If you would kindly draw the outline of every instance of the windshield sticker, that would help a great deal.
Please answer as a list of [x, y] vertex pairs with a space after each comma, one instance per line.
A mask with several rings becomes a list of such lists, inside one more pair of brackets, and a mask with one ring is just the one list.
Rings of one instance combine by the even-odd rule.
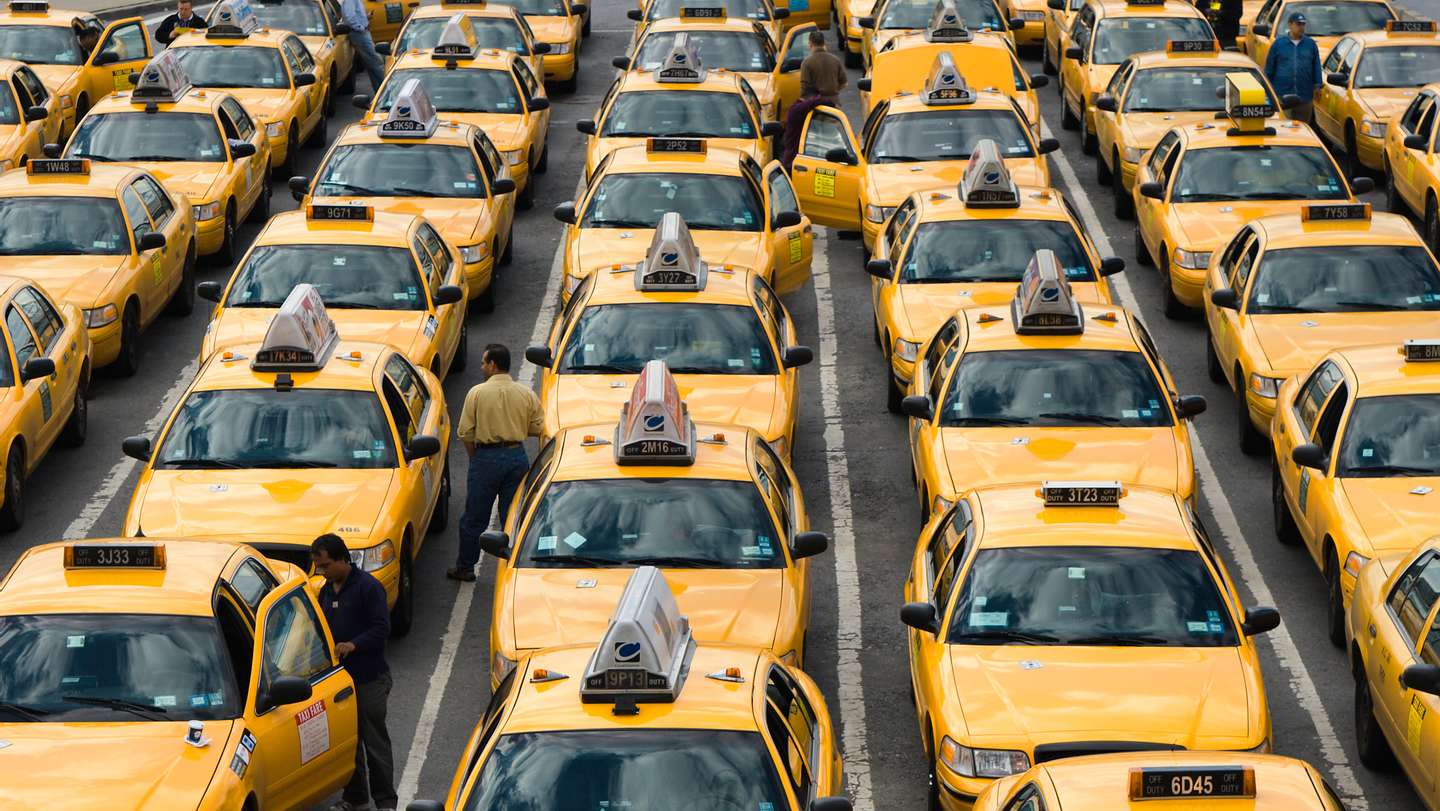
[[152, 705], [159, 707], [173, 707], [177, 705], [176, 698], [174, 695], [162, 695], [160, 696], [155, 696], [152, 701]]
[[1122, 409], [1122, 418], [1129, 419], [1134, 419], [1139, 417], [1139, 411], [1134, 409]]
[[86, 637], [83, 635], [68, 635], [66, 647], [69, 648], [83, 648], [85, 645]]
[[1068, 579], [1085, 579], [1086, 575], [1084, 567], [1070, 566], [1072, 567], [1068, 567]]
[[1189, 633], [1197, 634], [1206, 633], [1208, 629], [1208, 624], [1204, 622], [1187, 621], [1186, 626]]
[[[210, 706], [222, 706], [224, 703], [224, 698], [223, 691], [210, 692], [208, 696]], [[253, 747], [253, 738], [252, 740], [252, 749]]]
[[368, 459], [373, 457], [373, 451], [362, 449], [352, 451], [352, 458], [359, 459]]
[[404, 292], [392, 292], [392, 300], [403, 301], [411, 299], [410, 295]]
[[452, 186], [457, 189], [468, 190], [472, 190], [476, 188], [476, 182], [460, 181], [453, 181]]
[[347, 261], [347, 257], [343, 256], [334, 256], [332, 259], [332, 265], [342, 267], [346, 265]]
[[190, 700], [190, 707], [204, 707], [208, 705], [208, 697], [202, 693], [198, 695], [191, 695]]
[[758, 546], [742, 546], [741, 551], [742, 555], [746, 557], [758, 557], [762, 556], [761, 548]]
[[743, 359], [735, 358], [730, 358], [726, 360], [729, 368], [743, 368], [745, 364]]
[[551, 535], [547, 535], [538, 537], [537, 546], [537, 551], [551, 551], [555, 549], [557, 544], [557, 536]]
[[973, 627], [1005, 627], [1008, 623], [1008, 612], [1002, 611], [997, 612], [971, 612], [969, 619], [969, 625]]
[[974, 598], [973, 603], [976, 608], [983, 608], [988, 602], [988, 596], [981, 595]]
[[574, 549], [578, 549], [586, 543], [588, 539], [577, 532], [572, 532], [563, 539], [567, 545]]

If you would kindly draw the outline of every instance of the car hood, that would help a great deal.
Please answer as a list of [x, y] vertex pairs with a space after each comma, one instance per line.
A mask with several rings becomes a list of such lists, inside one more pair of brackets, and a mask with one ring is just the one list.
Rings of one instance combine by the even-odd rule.
[[391, 469], [358, 470], [307, 469], [302, 471], [270, 469], [240, 470], [161, 470], [152, 470], [139, 510], [135, 511], [138, 529], [148, 535], [173, 537], [234, 535], [243, 526], [247, 535], [280, 534], [312, 538], [330, 531], [350, 537], [368, 536], [383, 507], [395, 473]]
[[1385, 122], [1408, 106], [1419, 90], [1417, 86], [1407, 88], [1383, 88], [1361, 89], [1356, 94], [1364, 107], [1369, 109], [1371, 117]]
[[484, 131], [494, 144], [497, 150], [506, 151], [517, 149], [522, 146], [528, 132], [523, 115], [508, 113], [440, 113], [446, 118], [473, 125]]
[[[419, 357], [411, 352], [417, 343], [423, 340], [423, 330], [431, 317], [426, 311], [368, 310], [330, 308], [326, 312], [336, 325], [338, 333], [347, 341], [388, 344], [400, 349], [412, 358]], [[277, 309], [268, 308], [227, 308], [207, 331], [205, 357], [216, 350], [244, 343], [259, 343], [263, 338]]]
[[1128, 136], [1126, 140], [1127, 145], [1147, 150], [1154, 146], [1163, 135], [1173, 127], [1182, 127], [1214, 120], [1214, 112], [1192, 111], [1188, 112], [1124, 112], [1124, 125]]
[[[868, 169], [868, 203], [886, 206], [897, 206], [913, 192], [941, 188], [952, 192], [957, 187], [968, 163], [966, 159], [908, 163], [870, 163]], [[1049, 186], [1048, 175], [1042, 164], [1033, 157], [1005, 159], [1005, 164], [1016, 184], [1042, 187]]]
[[1028, 482], [1038, 479], [1069, 480], [1112, 480], [1176, 491], [1182, 483], [1178, 471], [1180, 453], [1172, 427], [1015, 427], [947, 428], [942, 431], [944, 454], [950, 477], [957, 492], [981, 485]]
[[223, 162], [166, 161], [162, 162], [136, 163], [134, 165], [151, 173], [170, 190], [184, 195], [193, 203], [199, 203], [210, 199], [225, 167]]
[[[31, 69], [36, 73], [45, 87], [53, 93], [63, 93], [65, 86], [73, 80], [80, 73], [80, 66], [51, 64], [30, 64]], [[91, 99], [92, 104], [100, 99]]]
[[[0, 807], [59, 811], [118, 808], [157, 811], [196, 807], [224, 757], [228, 760], [235, 747], [228, 742], [235, 721], [204, 721], [204, 733], [210, 740], [209, 746], [197, 747], [185, 743], [187, 721], [149, 721], [130, 723], [17, 723], [0, 725], [0, 771], [8, 776], [0, 784]], [[77, 791], [77, 780], [83, 783], [83, 791]]]
[[61, 256], [26, 256], [6, 257], [4, 264], [6, 272], [37, 281], [55, 297], [83, 309], [93, 307], [97, 298], [111, 282], [130, 257], [123, 255], [65, 255]]
[[[1346, 477], [1339, 480], [1340, 487], [1371, 548], [1368, 557], [1408, 551], [1427, 538], [1435, 534], [1436, 515], [1440, 512], [1440, 476], [1423, 477]], [[1416, 493], [1417, 488], [1429, 488], [1428, 492]]]
[[[779, 375], [720, 375], [676, 374], [674, 378], [680, 397], [688, 404], [690, 417], [697, 423], [741, 426], [752, 429], [767, 439], [773, 438], [772, 425], [777, 400], [782, 394]], [[561, 427], [616, 422], [623, 403], [629, 402], [638, 375], [561, 374], [555, 376], [554, 390], [547, 395], [546, 433], [551, 436]]]
[[[600, 268], [606, 268], [615, 263], [629, 264], [642, 261], [654, 236], [654, 229], [600, 229], [581, 229], [575, 239], [568, 268], [572, 273], [586, 274]], [[766, 247], [765, 232], [744, 232], [705, 230], [692, 230], [690, 234], [703, 260], [712, 267], [729, 264], [754, 270], [762, 274], [768, 273], [768, 263], [763, 259]]]
[[251, 115], [265, 121], [273, 121], [282, 117], [287, 111], [291, 90], [287, 88], [229, 88], [224, 91], [234, 95]]
[[472, 244], [477, 233], [483, 232], [491, 217], [489, 199], [437, 197], [428, 198], [422, 197], [318, 197], [311, 200], [312, 203], [352, 203], [363, 202], [382, 212], [422, 216], [449, 241], [456, 246], [463, 247]]
[[1321, 356], [1338, 346], [1361, 345], [1390, 342], [1399, 334], [1407, 338], [1427, 339], [1440, 338], [1440, 313], [1430, 311], [1400, 312], [1362, 312], [1258, 315], [1248, 316], [1251, 326], [1272, 369], [1287, 376], [1308, 371]]
[[[910, 331], [903, 337], [927, 340], [958, 308], [974, 306], [997, 306], [1009, 304], [1016, 294], [1017, 282], [984, 282], [980, 283], [952, 283], [900, 284], [899, 296]], [[1083, 303], [1107, 304], [1100, 292], [1100, 282], [1078, 282], [1070, 285], [1076, 299]]]
[[1224, 242], [1234, 236], [1243, 224], [1262, 217], [1277, 214], [1295, 214], [1306, 201], [1292, 200], [1276, 200], [1272, 201], [1222, 201], [1191, 203], [1178, 203], [1172, 206], [1173, 220], [1178, 223], [1182, 238], [1181, 244], [1173, 247], [1194, 251], [1210, 251], [1218, 249]]
[[[513, 570], [500, 604], [507, 604], [514, 623], [516, 647], [522, 649], [589, 643], [600, 640], [634, 569], [629, 567], [597, 569], [545, 569], [523, 568]], [[663, 573], [682, 614], [687, 615], [696, 640], [769, 648], [774, 642], [783, 589], [784, 569], [663, 569]]]

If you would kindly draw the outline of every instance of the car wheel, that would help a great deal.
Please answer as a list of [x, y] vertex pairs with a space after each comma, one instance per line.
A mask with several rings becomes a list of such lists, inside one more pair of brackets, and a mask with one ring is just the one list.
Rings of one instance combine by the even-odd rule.
[[536, 183], [532, 172], [532, 176], [528, 178], [525, 187], [517, 194], [516, 201], [516, 209], [522, 211], [527, 211], [533, 208], [535, 199], [535, 189]]
[[[1130, 193], [1124, 188], [1122, 179], [1120, 175], [1112, 172], [1113, 177], [1111, 184], [1113, 194], [1112, 198], [1113, 202], [1112, 210], [1115, 217], [1121, 220], [1134, 219], [1134, 203]], [[1119, 166], [1119, 158], [1117, 153], [1114, 157], [1114, 165]]]
[[167, 313], [173, 316], [180, 317], [188, 316], [194, 310], [195, 302], [195, 248], [192, 242], [187, 249], [186, 257], [183, 264], [180, 282], [168, 303]]
[[1086, 112], [1083, 105], [1078, 119], [1080, 123], [1082, 153], [1086, 155], [1096, 155], [1098, 148], [1098, 136], [1089, 129], [1089, 125], [1086, 122]]
[[534, 174], [545, 174], [548, 170], [548, 144], [542, 151], [539, 159], [534, 168]]
[[450, 476], [450, 466], [447, 459], [443, 468], [439, 493], [437, 497], [437, 501], [427, 530], [428, 534], [437, 534], [443, 531], [448, 527], [449, 519], [449, 503], [451, 491]]
[[928, 781], [927, 790], [927, 811], [944, 811], [940, 798], [940, 790], [937, 773], [938, 751], [932, 742], [928, 747], [928, 764], [927, 777]]
[[1237, 405], [1237, 429], [1239, 445], [1242, 452], [1247, 455], [1259, 455], [1265, 448], [1266, 442], [1265, 438], [1254, 426], [1250, 418], [1246, 395], [1247, 379], [1242, 370], [1237, 370], [1235, 381]]
[[1345, 140], [1345, 159], [1344, 164], [1347, 180], [1359, 176], [1366, 171], [1359, 158], [1356, 137], [1353, 125], [1347, 123], [1344, 136]]
[[499, 265], [507, 267], [511, 265], [513, 261], [514, 246], [513, 221], [510, 227], [507, 231], [507, 237], [505, 249], [499, 256]]
[[462, 321], [461, 330], [459, 340], [451, 362], [449, 373], [455, 373], [464, 371], [467, 365], [468, 357], [468, 326]]
[[83, 369], [76, 390], [71, 414], [64, 426], [59, 440], [61, 444], [67, 447], [79, 447], [85, 443], [88, 433], [88, 369]]
[[576, 92], [578, 87], [578, 70], [568, 79], [557, 82], [557, 89], [566, 94], [572, 94]]
[[1386, 178], [1386, 206], [1388, 211], [1396, 214], [1408, 215], [1408, 208], [1398, 192], [1393, 171], [1387, 160], [1384, 167]]
[[474, 301], [474, 306], [477, 311], [481, 313], [494, 313], [496, 302], [496, 288], [498, 284], [498, 275], [492, 269], [492, 274], [486, 289], [478, 295]]
[[590, 37], [592, 30], [591, 23], [592, 17], [587, 11], [582, 27], [582, 37]]
[[119, 375], [123, 377], [130, 377], [136, 374], [140, 368], [139, 347], [139, 336], [140, 330], [138, 308], [134, 301], [126, 303], [122, 318], [120, 345], [118, 355], [114, 365]]
[[1164, 316], [1168, 319], [1178, 320], [1186, 317], [1189, 313], [1188, 308], [1178, 300], [1174, 293], [1172, 277], [1168, 255], [1168, 250], [1162, 245], [1161, 250], [1162, 257], [1157, 267], [1161, 267], [1161, 292]]
[[902, 402], [905, 395], [892, 375], [887, 373], [888, 382], [887, 385], [887, 410], [893, 414], [902, 414]]
[[234, 201], [229, 201], [224, 214], [222, 245], [218, 251], [212, 256], [214, 262], [223, 266], [228, 266], [235, 262], [238, 257], [239, 251]]
[[1440, 209], [1437, 209], [1437, 203], [1434, 196], [1430, 195], [1427, 200], [1424, 224], [1424, 236], [1432, 251], [1440, 251]]
[[5, 468], [4, 499], [0, 507], [0, 530], [11, 531], [19, 529], [24, 523], [25, 512], [24, 489], [24, 468], [23, 451], [17, 443], [10, 448]]
[[299, 149], [299, 138], [296, 126], [292, 121], [287, 137], [286, 160], [271, 173], [276, 176], [287, 179], [296, 174], [297, 156]]
[[1212, 382], [1224, 385], [1229, 385], [1214, 346], [1213, 337], [1207, 329], [1206, 348], [1207, 375]]
[[1054, 76], [1058, 74], [1058, 70], [1051, 56], [1048, 40], [1041, 45], [1042, 57], [1042, 69], [1045, 74], [1050, 76]]
[[352, 62], [351, 69], [339, 86], [341, 92], [345, 94], [353, 94], [355, 89], [355, 83], [358, 72], [358, 56]]
[[1059, 87], [1059, 91], [1061, 111], [1061, 124], [1063, 129], [1072, 131], [1080, 129], [1081, 124], [1080, 120], [1071, 111], [1065, 98], [1063, 82], [1063, 77], [1057, 84]]
[[268, 171], [264, 176], [258, 199], [253, 204], [248, 217], [248, 221], [255, 223], [263, 224], [269, 220], [271, 215], [271, 200], [273, 193], [273, 181]]
[[[328, 140], [328, 119], [326, 114], [322, 113], [308, 140], [306, 141], [306, 145], [313, 148], [323, 148]], [[330, 91], [327, 89], [324, 109], [330, 109], [333, 105], [330, 95]]]
[[[1354, 718], [1357, 752], [1361, 763], [1371, 770], [1380, 771], [1387, 771], [1393, 768], [1395, 764], [1394, 754], [1379, 725], [1375, 715], [1375, 709], [1368, 679], [1362, 669], [1355, 673]], [[1363, 668], [1363, 664], [1357, 663], [1357, 668]]]
[[1114, 181], [1114, 174], [1110, 165], [1106, 163], [1103, 156], [1097, 156], [1095, 163], [1096, 169], [1096, 179], [1098, 184], [1104, 186], [1110, 186]]
[[1327, 555], [1327, 609], [1326, 618], [1328, 639], [1337, 647], [1343, 648], [1345, 641], [1345, 611], [1340, 580], [1340, 567], [1333, 551]]
[[1144, 241], [1142, 233], [1138, 223], [1137, 222], [1134, 232], [1135, 254], [1136, 260], [1141, 266], [1148, 267], [1153, 267], [1154, 263], [1153, 259]]
[[326, 93], [324, 111], [323, 115], [327, 118], [334, 115], [336, 111], [336, 105], [334, 91], [339, 86], [336, 80], [336, 75], [332, 66], [329, 76], [329, 84]]
[[400, 568], [396, 602], [391, 614], [391, 636], [404, 637], [409, 633], [413, 624], [414, 614], [414, 599], [413, 566], [409, 545], [402, 548], [399, 564]]
[[1278, 463], [1272, 460], [1271, 473], [1272, 517], [1275, 533], [1280, 543], [1289, 546], [1297, 544], [1300, 540], [1299, 530], [1284, 494], [1283, 483], [1279, 468]]

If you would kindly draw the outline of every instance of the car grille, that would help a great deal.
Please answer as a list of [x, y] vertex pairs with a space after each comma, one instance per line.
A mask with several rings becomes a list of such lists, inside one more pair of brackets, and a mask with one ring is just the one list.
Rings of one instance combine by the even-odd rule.
[[251, 545], [268, 558], [295, 565], [307, 574], [311, 573], [312, 565], [311, 553], [308, 546], [298, 546], [291, 544], [269, 543], [252, 543]]
[[1078, 741], [1037, 745], [1034, 752], [1034, 762], [1038, 764], [1064, 758], [1088, 755], [1130, 752], [1155, 751], [1182, 751], [1186, 748], [1180, 745], [1135, 741]]

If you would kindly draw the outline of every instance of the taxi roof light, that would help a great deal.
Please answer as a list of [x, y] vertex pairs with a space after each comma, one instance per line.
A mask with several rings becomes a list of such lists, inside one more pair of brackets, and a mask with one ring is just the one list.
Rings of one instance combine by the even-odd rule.
[[638, 713], [637, 703], [672, 703], [679, 697], [696, 646], [688, 618], [680, 613], [673, 594], [661, 571], [653, 566], [639, 566], [631, 575], [603, 637], [595, 649], [586, 667], [580, 693], [582, 703], [613, 703], [615, 715], [632, 715]]
[[1039, 494], [1047, 507], [1117, 507], [1120, 499], [1124, 494], [1124, 489], [1118, 481], [1044, 481], [1041, 486]]
[[680, 6], [679, 15], [681, 19], [698, 20], [725, 20], [728, 16], [728, 9], [723, 5], [717, 6]]
[[211, 10], [210, 24], [206, 31], [207, 38], [219, 39], [230, 38], [245, 38], [259, 27], [252, 7], [248, 0], [220, 0]]
[[648, 360], [637, 380], [630, 400], [622, 406], [614, 444], [615, 462], [620, 465], [664, 465], [687, 466], [694, 464], [696, 453], [695, 429], [686, 404], [680, 398], [676, 384], [664, 360]]
[[706, 155], [708, 151], [707, 139], [694, 137], [670, 137], [659, 136], [646, 138], [646, 154], [663, 154], [668, 155], [679, 154]]
[[154, 112], [158, 104], [178, 102], [191, 88], [190, 80], [183, 69], [175, 52], [167, 49], [154, 57], [136, 75], [135, 86], [130, 96], [131, 103], [145, 103], [147, 111]]
[[1167, 40], [1165, 51], [1168, 54], [1186, 54], [1199, 53], [1208, 54], [1221, 52], [1219, 40], [1207, 39], [1201, 40]]
[[973, 40], [974, 36], [973, 32], [967, 28], [953, 0], [938, 0], [930, 21], [924, 33], [925, 40], [932, 43], [951, 42], [968, 42]]
[[678, 212], [671, 211], [664, 214], [657, 226], [643, 261], [637, 265], [634, 277], [635, 289], [639, 291], [703, 291], [706, 286], [709, 267], [701, 258], [688, 227]]
[[122, 542], [74, 542], [65, 544], [63, 564], [65, 569], [134, 568], [163, 570], [167, 567], [164, 543], [126, 541]]
[[939, 105], [970, 104], [976, 101], [977, 95], [967, 86], [950, 53], [942, 51], [936, 57], [921, 94], [922, 102], [928, 106]]
[[488, 0], [441, 0], [440, 5], [441, 8], [446, 8], [454, 6], [475, 7], [482, 7], [486, 5]]
[[1276, 115], [1276, 109], [1262, 84], [1253, 73], [1236, 71], [1226, 74], [1225, 95], [1225, 113], [1235, 126], [1227, 131], [1227, 135], [1274, 135], [1274, 130], [1266, 126], [1266, 120]]
[[306, 221], [374, 222], [374, 206], [359, 204], [311, 204], [305, 208]]
[[48, 13], [50, 6], [48, 0], [10, 0], [8, 7], [11, 13]]
[[1341, 204], [1312, 204], [1303, 206], [1301, 210], [1301, 222], [1346, 221], [1370, 221], [1372, 217], [1372, 207], [1370, 203], [1343, 203]]
[[697, 51], [691, 42], [688, 33], [682, 32], [675, 35], [671, 49], [665, 60], [654, 72], [654, 80], [659, 83], [700, 83], [704, 81], [707, 73]]
[[464, 13], [456, 13], [447, 20], [432, 51], [432, 57], [445, 59], [448, 67], [454, 67], [457, 60], [474, 60], [479, 49], [478, 42], [469, 19]]
[[302, 283], [295, 287], [270, 321], [260, 348], [251, 364], [252, 370], [259, 372], [278, 372], [276, 385], [281, 386], [280, 376], [289, 377], [288, 372], [318, 371], [323, 368], [339, 339], [335, 324], [326, 311], [321, 296], [312, 284]]
[[1435, 20], [1415, 19], [1405, 20], [1393, 19], [1386, 22], [1385, 31], [1391, 34], [1435, 34], [1437, 30], [1437, 25]]
[[1440, 340], [1428, 339], [1411, 339], [1405, 341], [1401, 348], [1401, 353], [1407, 362], [1440, 362]]
[[91, 170], [91, 163], [90, 159], [61, 158], [32, 159], [26, 162], [26, 175], [89, 175]]
[[1129, 771], [1129, 799], [1133, 801], [1175, 799], [1247, 799], [1256, 797], [1255, 771], [1252, 766], [1209, 765], [1205, 766], [1158, 766], [1132, 767]]
[[1167, 0], [1126, 0], [1126, 6], [1152, 7], [1164, 6]]
[[959, 193], [967, 208], [1009, 208], [1020, 207], [1019, 192], [1004, 162], [997, 143], [992, 139], [986, 138], [979, 141], [974, 147], [961, 179]]
[[404, 81], [384, 120], [379, 124], [377, 133], [380, 137], [407, 138], [428, 138], [435, 132], [438, 121], [437, 113], [421, 81], [417, 77]]
[[1023, 275], [1011, 304], [1011, 312], [1016, 334], [1080, 334], [1084, 332], [1083, 312], [1079, 303], [1074, 297], [1063, 268], [1052, 250], [1043, 249], [1036, 252]]

